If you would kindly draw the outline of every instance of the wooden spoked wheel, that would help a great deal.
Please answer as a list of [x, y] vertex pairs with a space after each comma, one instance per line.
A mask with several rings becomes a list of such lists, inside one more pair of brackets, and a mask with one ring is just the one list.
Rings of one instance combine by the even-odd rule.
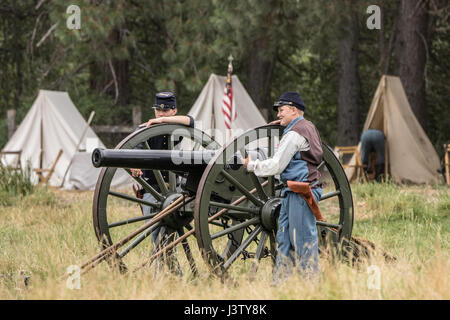
[[[93, 204], [93, 223], [96, 236], [104, 248], [112, 245], [144, 224], [183, 195], [183, 191], [180, 187], [180, 181], [183, 177], [183, 173], [168, 171], [169, 183], [164, 182], [162, 173], [158, 170], [153, 170], [159, 189], [151, 186], [141, 177], [132, 177], [130, 169], [126, 168], [103, 168], [100, 173], [95, 190]], [[122, 271], [127, 271], [127, 264], [136, 265], [154, 252], [168, 245], [192, 229], [193, 209], [193, 203], [183, 206], [173, 214], [149, 227], [116, 252], [115, 257]], [[212, 149], [217, 149], [221, 146], [205, 133], [197, 129], [173, 124], [164, 124], [142, 129], [131, 134], [117, 145], [115, 149], [134, 149], [138, 147], [149, 150], [148, 140], [160, 136], [168, 136], [169, 149], [191, 150]], [[153, 197], [151, 201], [139, 198], [134, 193], [131, 186], [125, 189], [114, 188], [114, 177], [121, 179], [119, 176], [134, 180], [135, 184], [144, 189]], [[184, 252], [190, 268], [195, 274], [195, 263], [188, 240], [180, 242], [182, 249], [173, 248], [178, 252]], [[152, 233], [159, 230], [160, 236], [157, 248], [149, 239]], [[151, 206], [152, 210], [150, 216], [143, 216], [141, 205]], [[180, 137], [184, 137], [182, 142], [175, 146]], [[173, 265], [173, 259], [168, 259], [169, 263]]]

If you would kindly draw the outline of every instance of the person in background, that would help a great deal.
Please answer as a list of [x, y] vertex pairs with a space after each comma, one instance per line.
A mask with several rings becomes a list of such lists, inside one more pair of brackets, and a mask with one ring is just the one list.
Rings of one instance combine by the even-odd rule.
[[362, 133], [361, 138], [361, 160], [364, 167], [365, 172], [368, 173], [368, 169], [373, 166], [369, 161], [369, 156], [371, 152], [376, 152], [375, 178], [376, 181], [381, 182], [383, 175], [385, 167], [385, 137], [382, 131], [374, 129], [368, 129]]

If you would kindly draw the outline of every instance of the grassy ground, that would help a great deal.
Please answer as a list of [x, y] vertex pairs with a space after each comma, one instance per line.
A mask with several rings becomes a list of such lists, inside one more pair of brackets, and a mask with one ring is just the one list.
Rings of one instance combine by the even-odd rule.
[[[332, 263], [324, 259], [320, 260], [320, 275], [317, 281], [305, 281], [297, 276], [278, 286], [271, 286], [271, 265], [267, 258], [261, 265], [256, 279], [249, 282], [247, 269], [251, 266], [251, 260], [239, 261], [232, 271], [232, 279], [224, 283], [208, 274], [206, 267], [200, 266], [201, 274], [197, 279], [185, 274], [182, 278], [163, 271], [157, 277], [152, 270], [145, 269], [139, 272], [122, 275], [104, 263], [80, 278], [80, 289], [69, 289], [65, 279], [58, 279], [70, 265], [79, 265], [98, 252], [99, 248], [92, 226], [92, 192], [51, 191], [46, 189], [38, 189], [27, 196], [3, 196], [4, 200], [0, 205], [0, 299], [246, 299], [449, 299], [450, 243], [450, 188], [443, 186], [399, 186], [392, 184], [354, 184], [352, 188], [355, 207], [354, 235], [371, 241], [397, 257], [396, 263], [386, 263], [381, 256], [377, 256], [358, 269], [349, 267], [346, 263]], [[128, 258], [131, 264], [137, 265], [148, 255], [149, 249], [143, 245]], [[195, 239], [191, 239], [191, 247], [196, 247]], [[29, 276], [27, 287], [23, 280]], [[73, 286], [77, 282], [68, 282]]]

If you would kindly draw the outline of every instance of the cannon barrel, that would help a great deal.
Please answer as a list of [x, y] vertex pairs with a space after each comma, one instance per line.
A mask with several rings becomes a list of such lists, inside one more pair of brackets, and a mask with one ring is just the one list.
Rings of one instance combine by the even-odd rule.
[[[200, 151], [180, 150], [153, 150], [131, 149], [108, 149], [96, 148], [92, 154], [92, 162], [95, 167], [137, 168], [141, 169], [162, 170], [166, 170], [182, 172], [203, 172], [208, 164], [214, 156], [217, 150], [204, 150]], [[241, 159], [242, 155], [238, 152], [226, 163], [233, 169], [237, 170], [242, 166]], [[250, 155], [253, 160], [256, 159], [263, 160], [267, 158], [265, 149], [258, 149], [256, 150], [247, 150], [246, 153]], [[215, 160], [218, 164], [221, 161]]]
[[140, 168], [141, 169], [164, 170], [180, 171], [184, 172], [197, 171], [203, 171], [215, 154], [215, 150], [194, 151], [176, 150], [153, 150], [131, 149], [108, 149], [96, 148], [92, 154], [92, 162], [95, 167]]

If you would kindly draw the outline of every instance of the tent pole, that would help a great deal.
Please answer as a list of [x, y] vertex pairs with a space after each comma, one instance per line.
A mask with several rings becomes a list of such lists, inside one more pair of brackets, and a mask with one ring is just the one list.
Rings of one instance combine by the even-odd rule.
[[215, 111], [214, 113], [215, 108], [214, 101], [214, 97], [213, 99], [213, 106], [212, 111], [211, 124], [210, 129], [211, 127], [211, 136], [214, 140], [218, 139], [216, 137], [215, 120]]
[[[92, 111], [90, 115], [86, 126], [83, 132], [75, 149], [75, 153], [77, 152], [80, 145], [85, 136], [95, 114], [95, 111]], [[60, 187], [61, 188], [63, 187], [67, 173], [73, 161], [73, 157], [72, 157], [67, 167], [62, 180]]]
[[42, 115], [41, 113], [40, 126], [40, 156], [39, 165], [39, 169], [43, 169], [43, 120]]
[[388, 149], [387, 145], [388, 143], [387, 139], [385, 139], [385, 180], [387, 181], [388, 170], [389, 164], [388, 166], [389, 158]]
[[383, 106], [384, 104], [383, 111], [383, 122], [385, 141], [385, 169], [384, 167], [385, 175], [385, 181], [387, 181], [389, 164], [389, 155], [388, 142], [387, 121], [387, 106], [386, 85], [386, 76], [384, 76], [383, 91]]

